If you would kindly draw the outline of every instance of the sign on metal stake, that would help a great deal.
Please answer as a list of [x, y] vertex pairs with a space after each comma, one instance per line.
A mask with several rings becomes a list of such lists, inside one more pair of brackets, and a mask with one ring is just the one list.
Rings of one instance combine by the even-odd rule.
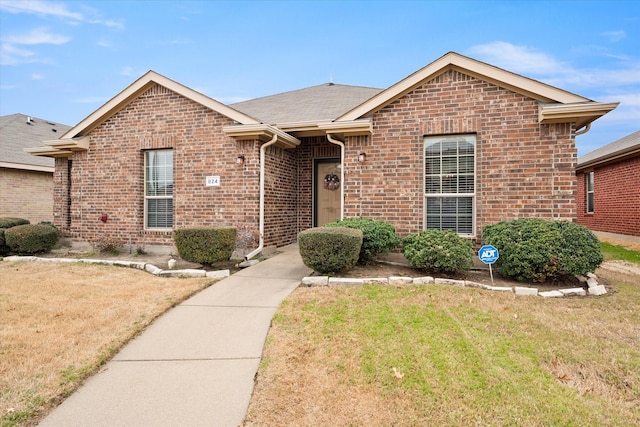
[[494, 285], [494, 282], [492, 270], [492, 264], [496, 262], [499, 257], [499, 252], [494, 246], [490, 245], [485, 245], [480, 248], [478, 254], [479, 258], [484, 264], [488, 264], [489, 266], [492, 285]]

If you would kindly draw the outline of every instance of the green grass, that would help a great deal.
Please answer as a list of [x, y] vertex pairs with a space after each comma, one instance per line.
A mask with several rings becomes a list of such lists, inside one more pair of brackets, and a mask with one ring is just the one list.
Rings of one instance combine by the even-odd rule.
[[[287, 353], [308, 355], [302, 366], [286, 365], [287, 372], [326, 372], [329, 376], [316, 384], [313, 377], [300, 381], [311, 389], [309, 401], [304, 400], [305, 390], [296, 389], [305, 411], [321, 400], [323, 383], [331, 384], [331, 393], [344, 398], [350, 388], [374, 393], [380, 401], [381, 413], [402, 407], [393, 417], [397, 425], [465, 425], [589, 426], [598, 425], [623, 426], [640, 424], [640, 339], [636, 333], [640, 320], [640, 287], [618, 283], [616, 294], [601, 298], [576, 298], [550, 299], [523, 297], [474, 289], [440, 286], [407, 287], [371, 286], [330, 289], [324, 297], [310, 297], [315, 290], [298, 290], [274, 318], [273, 334], [266, 347], [279, 346], [279, 331], [297, 338], [285, 346]], [[260, 371], [259, 379], [271, 369], [279, 373], [275, 358]], [[280, 395], [276, 389], [265, 391], [267, 398]], [[335, 412], [340, 402], [335, 406], [317, 412]], [[377, 420], [371, 425], [385, 425], [386, 421]]]
[[601, 242], [601, 246], [603, 254], [606, 260], [622, 260], [630, 262], [635, 264], [640, 265], [640, 252], [632, 250], [619, 246], [611, 244], [605, 242]]

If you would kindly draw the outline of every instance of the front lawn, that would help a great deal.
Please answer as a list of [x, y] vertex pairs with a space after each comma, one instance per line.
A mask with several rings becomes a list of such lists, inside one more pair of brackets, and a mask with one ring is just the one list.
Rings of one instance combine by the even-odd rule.
[[580, 297], [547, 299], [474, 289], [435, 285], [399, 287], [379, 286], [320, 288], [298, 288], [287, 300], [276, 315], [267, 343], [246, 425], [380, 426], [447, 425], [513, 425], [540, 426], [561, 425], [584, 426], [604, 425], [627, 426], [640, 424], [640, 287], [635, 276], [609, 274], [602, 270], [609, 293], [602, 297]]
[[0, 397], [0, 426], [5, 427], [19, 425], [33, 425], [50, 409], [71, 393], [129, 340], [161, 314], [187, 297], [211, 284], [211, 279], [176, 279], [155, 277], [143, 271], [126, 268], [83, 264], [61, 264], [38, 262], [14, 262], [0, 261]]

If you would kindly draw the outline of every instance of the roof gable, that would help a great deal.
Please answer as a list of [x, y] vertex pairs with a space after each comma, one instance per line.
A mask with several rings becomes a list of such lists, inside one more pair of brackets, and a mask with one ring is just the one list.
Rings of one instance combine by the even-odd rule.
[[185, 86], [161, 75], [153, 71], [149, 71], [142, 76], [122, 91], [76, 125], [63, 135], [61, 139], [77, 138], [85, 135], [120, 110], [153, 85], [156, 84], [163, 86], [184, 97], [202, 105], [227, 117], [241, 124], [254, 124], [259, 123], [259, 121], [239, 111]]
[[586, 103], [593, 103], [592, 100], [552, 86], [499, 68], [454, 52], [450, 52], [435, 61], [419, 70], [339, 117], [337, 121], [346, 121], [368, 116], [401, 97], [428, 81], [450, 69], [466, 74], [525, 95], [544, 103], [559, 103], [563, 104]]

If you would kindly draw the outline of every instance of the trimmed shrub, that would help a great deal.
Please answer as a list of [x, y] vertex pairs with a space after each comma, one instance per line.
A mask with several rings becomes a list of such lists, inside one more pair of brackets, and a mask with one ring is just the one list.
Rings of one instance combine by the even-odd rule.
[[354, 267], [358, 260], [363, 240], [363, 234], [361, 230], [344, 227], [319, 227], [305, 230], [298, 234], [298, 242], [300, 254], [305, 265], [320, 273], [331, 273], [348, 270]]
[[549, 280], [554, 280], [566, 275], [582, 275], [596, 270], [604, 260], [597, 237], [585, 227], [574, 223], [548, 220], [536, 218], [526, 218], [502, 222], [486, 227], [483, 231], [483, 242], [494, 246], [500, 251], [500, 257], [497, 262], [500, 267], [501, 274], [521, 281], [542, 282]]
[[222, 261], [229, 260], [234, 250], [237, 233], [236, 227], [228, 226], [217, 226], [215, 227], [203, 227], [179, 229], [174, 231], [174, 240], [180, 257], [186, 261], [203, 264], [210, 264]]
[[0, 256], [2, 256], [6, 255], [11, 252], [10, 251], [10, 247], [6, 245], [5, 236], [5, 230], [4, 228], [0, 228]]
[[0, 218], [0, 228], [4, 228], [6, 229], [14, 227], [20, 225], [30, 224], [30, 221], [25, 219], [19, 218], [7, 217], [4, 217]]
[[362, 230], [363, 234], [363, 241], [359, 255], [358, 264], [366, 265], [372, 262], [378, 255], [387, 253], [393, 250], [399, 245], [401, 241], [397, 234], [394, 226], [383, 221], [363, 218], [346, 218], [348, 219], [339, 220], [333, 223], [325, 224], [324, 227], [345, 227]]
[[12, 252], [19, 254], [33, 254], [41, 252], [46, 252], [51, 250], [58, 240], [60, 234], [58, 230], [52, 226], [40, 224], [23, 224], [5, 230], [5, 237], [6, 245], [10, 248]]
[[406, 236], [403, 240], [403, 244], [402, 253], [409, 262], [412, 267], [421, 269], [432, 272], [443, 273], [455, 273], [467, 270], [473, 265], [473, 250], [471, 241], [460, 236], [455, 232], [448, 230], [428, 230]]

